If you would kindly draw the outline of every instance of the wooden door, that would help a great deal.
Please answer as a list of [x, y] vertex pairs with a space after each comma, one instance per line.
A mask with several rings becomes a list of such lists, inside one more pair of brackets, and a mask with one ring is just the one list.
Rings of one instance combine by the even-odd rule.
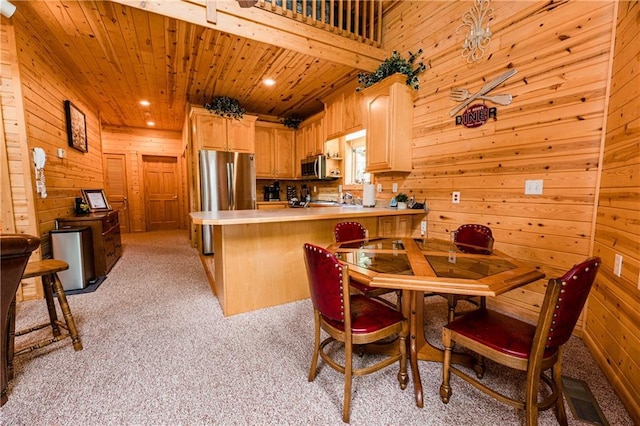
[[107, 197], [107, 201], [114, 210], [118, 210], [119, 214], [119, 219], [121, 232], [130, 232], [130, 227], [128, 197], [128, 184], [126, 170], [126, 154], [104, 154], [105, 168], [105, 192]]
[[143, 156], [144, 182], [145, 193], [146, 227], [148, 231], [159, 230], [180, 229], [180, 204], [179, 169], [177, 157], [149, 156]]

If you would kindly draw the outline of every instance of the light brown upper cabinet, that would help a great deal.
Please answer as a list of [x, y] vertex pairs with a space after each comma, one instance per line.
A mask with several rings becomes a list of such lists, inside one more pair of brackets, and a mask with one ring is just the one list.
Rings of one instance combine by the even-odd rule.
[[256, 116], [244, 115], [242, 119], [234, 119], [221, 117], [203, 108], [196, 107], [192, 107], [191, 112], [192, 133], [197, 149], [208, 149], [249, 153], [255, 153], [255, 128]]
[[356, 84], [350, 84], [342, 88], [323, 100], [325, 107], [325, 119], [326, 135], [327, 139], [332, 139], [363, 129], [362, 110], [362, 97], [360, 92], [355, 92]]
[[411, 172], [411, 143], [413, 120], [413, 96], [412, 89], [405, 84], [406, 76], [399, 74], [395, 74], [362, 91], [363, 101], [363, 116], [364, 126], [367, 130], [366, 135], [366, 172]]
[[322, 112], [309, 118], [302, 122], [296, 132], [296, 150], [295, 161], [296, 177], [301, 177], [300, 162], [307, 157], [322, 154], [324, 147], [325, 138], [324, 119], [325, 113]]
[[268, 123], [257, 121], [255, 127], [255, 150], [256, 178], [295, 178], [296, 168], [294, 167], [295, 143], [295, 131], [287, 128], [282, 125], [274, 123]]

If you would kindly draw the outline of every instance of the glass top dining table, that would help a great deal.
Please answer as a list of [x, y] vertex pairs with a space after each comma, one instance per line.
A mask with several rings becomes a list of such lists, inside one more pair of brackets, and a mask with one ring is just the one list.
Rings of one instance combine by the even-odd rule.
[[[371, 286], [403, 290], [402, 310], [410, 322], [410, 358], [416, 403], [419, 407], [423, 406], [422, 388], [417, 360], [443, 362], [443, 351], [426, 340], [424, 333], [424, 319], [423, 298], [425, 293], [451, 294], [494, 297], [521, 286], [543, 278], [544, 274], [532, 266], [498, 251], [432, 238], [381, 237], [335, 243], [327, 248], [348, 267], [350, 276]], [[473, 367], [473, 360], [469, 355], [460, 353], [453, 356], [453, 362]]]

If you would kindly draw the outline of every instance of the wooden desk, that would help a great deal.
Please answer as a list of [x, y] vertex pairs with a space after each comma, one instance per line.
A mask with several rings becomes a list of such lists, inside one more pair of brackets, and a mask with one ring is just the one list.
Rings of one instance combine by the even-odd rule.
[[[348, 266], [350, 275], [373, 286], [403, 290], [403, 312], [410, 321], [410, 359], [417, 407], [423, 407], [423, 395], [417, 360], [443, 362], [443, 351], [430, 343], [424, 338], [423, 299], [425, 292], [485, 296], [495, 296], [545, 277], [543, 273], [528, 265], [496, 250], [489, 251], [479, 248], [436, 239], [388, 238], [376, 238], [368, 240], [362, 240], [332, 244], [329, 248]], [[460, 353], [453, 356], [453, 362], [469, 365], [469, 359]]]

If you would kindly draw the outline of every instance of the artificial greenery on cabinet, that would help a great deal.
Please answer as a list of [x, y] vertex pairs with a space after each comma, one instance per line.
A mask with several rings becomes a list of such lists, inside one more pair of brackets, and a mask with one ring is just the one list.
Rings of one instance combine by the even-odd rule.
[[358, 82], [360, 86], [355, 91], [359, 91], [368, 87], [394, 74], [399, 73], [406, 75], [406, 84], [415, 90], [419, 90], [419, 84], [418, 75], [426, 70], [426, 65], [422, 62], [416, 63], [417, 58], [424, 52], [421, 48], [415, 53], [409, 52], [409, 56], [406, 60], [398, 52], [394, 50], [391, 56], [383, 61], [373, 73], [363, 72], [358, 74]]
[[302, 118], [294, 114], [281, 120], [281, 123], [288, 128], [297, 129], [303, 120], [302, 119]]
[[210, 102], [205, 104], [204, 106], [207, 110], [211, 111], [216, 114], [223, 117], [227, 117], [237, 119], [241, 119], [245, 113], [245, 109], [241, 106], [238, 100], [224, 96], [214, 97]]

